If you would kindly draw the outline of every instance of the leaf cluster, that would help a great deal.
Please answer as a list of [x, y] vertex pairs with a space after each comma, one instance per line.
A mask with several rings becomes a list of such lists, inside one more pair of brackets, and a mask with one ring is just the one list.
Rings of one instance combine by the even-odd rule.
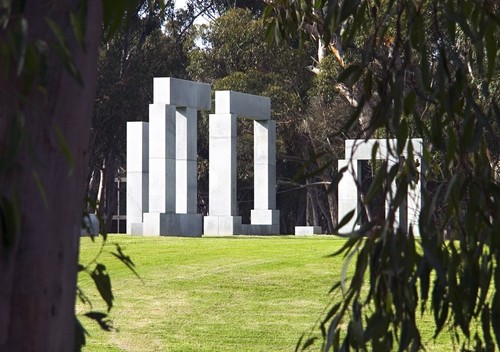
[[[499, 157], [497, 153], [500, 117], [496, 93], [498, 84], [499, 6], [493, 1], [446, 1], [438, 3], [429, 1], [329, 1], [320, 3], [305, 1], [281, 2], [268, 9], [270, 29], [278, 39], [302, 30], [304, 23], [316, 24], [326, 41], [338, 35], [344, 48], [351, 48], [360, 54], [338, 74], [337, 80], [360, 91], [358, 106], [345, 130], [349, 131], [369, 103], [370, 118], [362, 136], [366, 139], [380, 131], [397, 141], [397, 147], [389, 153], [400, 161], [390, 167], [380, 167], [362, 203], [362, 207], [368, 207], [378, 193], [387, 201], [386, 215], [372, 218], [363, 224], [358, 218], [359, 230], [353, 233], [342, 251], [347, 261], [356, 260], [353, 276], [349, 279], [344, 275], [333, 291], [338, 295], [323, 323], [324, 350], [418, 350], [424, 348], [418, 324], [419, 313], [433, 312], [436, 337], [446, 328], [451, 331], [456, 347], [462, 350], [493, 350], [500, 342], [498, 315], [499, 297], [498, 291], [499, 215], [500, 190], [496, 176]], [[401, 226], [396, 212], [405, 201], [409, 189], [419, 182], [424, 184], [419, 225], [420, 239], [414, 239], [413, 230]], [[421, 136], [426, 147], [421, 158], [427, 167], [420, 170], [408, 139]], [[323, 11], [321, 22], [314, 20], [314, 11]], [[399, 158], [405, 148], [409, 158]], [[311, 341], [305, 341], [301, 347], [306, 350]], [[340, 224], [349, 222], [347, 217]]]

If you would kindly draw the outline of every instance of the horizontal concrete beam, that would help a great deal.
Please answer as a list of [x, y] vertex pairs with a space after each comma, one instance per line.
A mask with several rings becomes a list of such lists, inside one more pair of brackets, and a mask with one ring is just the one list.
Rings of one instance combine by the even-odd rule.
[[168, 77], [155, 77], [153, 80], [153, 100], [154, 104], [164, 104], [173, 105], [179, 107], [183, 107], [194, 108], [200, 110], [211, 110], [211, 88], [210, 84], [196, 82]]
[[[397, 146], [397, 139], [370, 139], [366, 141], [362, 139], [349, 139], [345, 141], [345, 159], [371, 160], [373, 147], [377, 142], [378, 148], [376, 158], [381, 159], [391, 158], [390, 152], [395, 153]], [[413, 150], [416, 155], [422, 155], [423, 149], [423, 140], [420, 138], [414, 138], [406, 141], [412, 143]], [[407, 156], [407, 144], [402, 152], [403, 156]], [[395, 159], [394, 155], [391, 157]]]
[[234, 114], [242, 118], [257, 120], [269, 120], [271, 116], [270, 114], [271, 110], [271, 103], [270, 98], [266, 97], [231, 91], [215, 91], [215, 114]]

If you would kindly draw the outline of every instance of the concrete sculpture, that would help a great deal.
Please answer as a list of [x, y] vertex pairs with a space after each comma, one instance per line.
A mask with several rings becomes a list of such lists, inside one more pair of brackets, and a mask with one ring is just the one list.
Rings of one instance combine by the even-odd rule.
[[[171, 78], [154, 78], [153, 104], [149, 105], [149, 122], [127, 122], [127, 233], [138, 235], [158, 235], [201, 236], [203, 229], [203, 216], [197, 213], [197, 111], [211, 109], [210, 85]], [[270, 98], [229, 91], [216, 91], [215, 96], [215, 113], [210, 115], [209, 124], [210, 153], [209, 168], [209, 215], [205, 217], [204, 233], [214, 235], [251, 234], [279, 234], [279, 212], [276, 208], [276, 126], [270, 115]], [[242, 224], [241, 217], [237, 215], [236, 192], [236, 122], [238, 117], [254, 120], [254, 208], [251, 212], [251, 224]]]
[[202, 236], [202, 215], [197, 213], [197, 110], [211, 110], [211, 85], [172, 78], [153, 78], [153, 103], [149, 107], [149, 123], [141, 122], [127, 122], [127, 233], [139, 235], [159, 235]]
[[[372, 160], [372, 151], [375, 144], [378, 144], [376, 160], [387, 160], [387, 167], [389, 168], [397, 162], [400, 156], [395, 154], [397, 144], [397, 140], [393, 139], [372, 139], [368, 140], [345, 140], [345, 159], [338, 160], [338, 169], [348, 167], [339, 183], [338, 188], [338, 216], [339, 222], [347, 214], [354, 209], [354, 215], [351, 219], [343, 228], [341, 232], [350, 232], [357, 229], [359, 225], [359, 212], [360, 196], [358, 190], [358, 181], [360, 176], [359, 167], [360, 160]], [[409, 188], [405, 207], [400, 208], [396, 213], [396, 221], [400, 226], [408, 228], [412, 227], [414, 234], [419, 235], [418, 221], [421, 205], [421, 196], [422, 178], [420, 178], [413, 188]], [[422, 139], [410, 139], [413, 149], [413, 154], [416, 159], [417, 171], [422, 175], [422, 164], [421, 157], [423, 150], [423, 144]], [[393, 184], [389, 193], [392, 197], [395, 192], [395, 185]], [[407, 148], [405, 147], [402, 154], [403, 157], [407, 157]], [[386, 215], [388, 210], [388, 200], [386, 200]]]
[[[270, 115], [270, 98], [229, 91], [215, 91], [215, 113], [209, 116], [209, 214], [204, 219], [204, 234], [217, 235], [249, 234], [254, 235], [279, 234], [279, 212], [276, 208], [276, 125]], [[254, 208], [251, 212], [251, 224], [242, 224], [241, 216], [237, 216], [236, 187], [236, 158], [237, 118], [254, 119]]]

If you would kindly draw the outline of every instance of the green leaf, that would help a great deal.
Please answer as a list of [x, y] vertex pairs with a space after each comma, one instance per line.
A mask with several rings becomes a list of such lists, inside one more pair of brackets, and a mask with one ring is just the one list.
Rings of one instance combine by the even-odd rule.
[[81, 85], [83, 85], [83, 80], [79, 71], [77, 68], [68, 45], [66, 37], [63, 31], [60, 27], [56, 22], [49, 18], [44, 18], [47, 24], [53, 33], [56, 40], [54, 49], [64, 67], [65, 67], [67, 72]]
[[114, 299], [112, 291], [111, 282], [110, 276], [107, 273], [105, 265], [98, 263], [96, 267], [90, 274], [90, 275], [94, 282], [102, 298], [106, 303], [108, 308], [108, 312], [110, 311], [113, 305], [113, 301]]
[[497, 26], [491, 23], [486, 27], [485, 38], [485, 43], [487, 58], [487, 77], [490, 81], [492, 77], [495, 70], [495, 64], [497, 55], [498, 45], [497, 41], [495, 37], [495, 31], [497, 28]]
[[383, 190], [384, 182], [386, 178], [387, 174], [387, 165], [385, 161], [384, 161], [379, 169], [376, 174], [374, 179], [371, 184], [369, 189], [365, 197], [364, 198], [364, 204], [368, 204], [373, 200], [376, 195], [380, 194]]
[[481, 321], [482, 331], [484, 339], [486, 346], [486, 351], [493, 351], [495, 350], [495, 346], [491, 335], [491, 327], [490, 329], [491, 321], [490, 310], [488, 306], [485, 306], [482, 311], [481, 314]]
[[350, 211], [342, 218], [337, 227], [335, 230], [336, 233], [343, 227], [352, 219], [355, 213], [355, 209], [354, 209]]
[[21, 76], [24, 67], [26, 50], [28, 43], [28, 24], [27, 20], [23, 17], [21, 17], [18, 23], [16, 41], [17, 53], [16, 51], [17, 66], [16, 73], [18, 77]]
[[20, 149], [26, 139], [25, 118], [21, 112], [17, 112], [13, 117], [9, 123], [7, 132], [5, 135], [7, 138], [7, 142], [3, 145], [2, 156], [0, 159], [0, 174], [4, 173], [15, 166], [17, 162], [17, 156]]
[[387, 330], [389, 321], [387, 315], [383, 314], [379, 311], [378, 311], [371, 315], [367, 322], [367, 326], [364, 335], [364, 340], [367, 341], [373, 341], [371, 340], [377, 341], [387, 333]]
[[421, 314], [423, 314], [425, 310], [425, 306], [428, 298], [428, 296], [430, 285], [430, 275], [431, 271], [425, 259], [422, 259], [420, 264], [419, 273], [420, 284], [421, 302]]
[[438, 336], [444, 325], [448, 317], [448, 312], [449, 308], [448, 303], [444, 296], [446, 291], [445, 287], [437, 280], [434, 283], [434, 287], [432, 295], [432, 304], [434, 316], [435, 326], [435, 330], [434, 339]]
[[21, 214], [17, 200], [15, 197], [11, 200], [3, 196], [0, 199], [0, 233], [4, 246], [8, 248], [13, 246], [19, 235], [21, 231]]
[[341, 24], [349, 17], [355, 13], [359, 5], [360, 0], [352, 0], [348, 1], [343, 1], [341, 2], [342, 6], [341, 7], [339, 21], [338, 23]]
[[[493, 298], [491, 309], [491, 323], [495, 337], [497, 346], [500, 346], [500, 291], [497, 290], [494, 295]], [[497, 266], [497, 271], [499, 270]]]
[[74, 163], [73, 156], [70, 149], [66, 139], [60, 128], [58, 126], [54, 126], [59, 147], [68, 165], [68, 176], [72, 176], [74, 168]]
[[39, 194], [41, 197], [44, 204], [45, 209], [47, 209], [49, 208], [49, 204], [47, 198], [44, 185], [43, 185], [41, 180], [38, 174], [35, 170], [32, 170], [32, 176], [35, 183], [37, 187]]
[[73, 33], [78, 43], [83, 50], [85, 50], [85, 21], [86, 19], [81, 16], [78, 16], [71, 12], [70, 16], [70, 20], [73, 31]]
[[363, 72], [363, 68], [361, 65], [357, 64], [352, 64], [340, 73], [337, 79], [340, 82], [344, 82], [348, 84], [349, 85], [351, 85], [357, 81], [362, 74]]

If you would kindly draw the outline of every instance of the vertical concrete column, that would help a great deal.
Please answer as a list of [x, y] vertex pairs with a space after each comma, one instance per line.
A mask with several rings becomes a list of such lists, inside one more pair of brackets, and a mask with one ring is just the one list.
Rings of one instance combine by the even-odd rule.
[[197, 214], [197, 109], [191, 108], [177, 108], [176, 119], [176, 213], [181, 214]]
[[232, 114], [211, 114], [209, 122], [209, 131], [210, 135], [209, 142], [209, 158], [210, 162], [209, 167], [209, 201], [209, 214], [220, 216], [233, 216], [237, 215], [236, 193], [237, 189], [236, 180], [236, 134], [237, 132], [236, 115]]
[[[279, 233], [279, 212], [275, 210], [276, 204], [275, 183], [276, 173], [275, 158], [276, 128], [275, 123], [271, 121], [270, 98], [231, 91], [215, 91], [215, 114], [210, 115], [210, 136], [209, 185], [209, 216], [204, 217], [204, 233], [214, 235], [230, 235], [238, 233], [251, 234], [274, 234]], [[237, 117], [255, 120], [254, 159], [254, 179], [255, 209], [251, 213], [251, 224], [241, 224], [241, 217], [237, 215], [236, 190], [236, 121]]]
[[149, 179], [148, 181], [149, 159], [149, 136], [148, 123], [144, 122], [127, 122], [127, 170], [126, 219], [126, 231], [128, 234], [141, 235], [142, 231], [143, 213], [148, 211]]
[[204, 233], [214, 235], [230, 235], [240, 232], [241, 222], [241, 217], [237, 216], [237, 206], [236, 197], [237, 193], [236, 172], [236, 152], [237, 130], [237, 116], [234, 114], [227, 114], [217, 113], [209, 115], [209, 216], [204, 217]]
[[357, 229], [356, 222], [359, 214], [358, 207], [358, 191], [356, 183], [358, 172], [358, 160], [354, 160], [338, 159], [338, 170], [347, 167], [347, 168], [338, 184], [338, 221], [340, 222], [350, 211], [354, 210], [354, 214], [350, 221], [338, 232], [342, 233], [348, 233]]
[[279, 233], [279, 212], [276, 208], [276, 122], [272, 120], [254, 120], [254, 208], [251, 212], [251, 225], [273, 225], [277, 227], [270, 232]]
[[260, 121], [256, 120], [254, 122], [254, 205], [255, 209], [276, 209], [276, 122], [271, 120], [264, 120]]
[[144, 214], [143, 235], [160, 235], [172, 233], [178, 228], [177, 219], [173, 216], [175, 211], [176, 194], [176, 163], [175, 159], [176, 135], [176, 107], [162, 103], [154, 103], [149, 106], [149, 192], [149, 211]]
[[149, 212], [154, 213], [170, 213], [175, 212], [176, 203], [176, 163], [175, 159], [176, 155], [176, 107], [164, 104], [150, 104], [149, 109], [149, 182], [150, 189], [149, 200]]
[[197, 110], [209, 110], [211, 106], [210, 85], [167, 77], [155, 77], [153, 81], [153, 102], [149, 108], [149, 196], [148, 211], [143, 213], [143, 235], [202, 236], [202, 215], [197, 213]]

